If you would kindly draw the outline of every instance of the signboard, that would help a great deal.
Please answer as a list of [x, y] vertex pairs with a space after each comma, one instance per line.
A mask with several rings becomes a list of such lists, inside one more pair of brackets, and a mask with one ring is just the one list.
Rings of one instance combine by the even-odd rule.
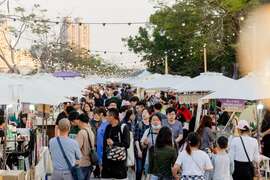
[[220, 99], [221, 104], [221, 108], [223, 111], [232, 112], [242, 112], [244, 110], [245, 106], [245, 100], [228, 99]]

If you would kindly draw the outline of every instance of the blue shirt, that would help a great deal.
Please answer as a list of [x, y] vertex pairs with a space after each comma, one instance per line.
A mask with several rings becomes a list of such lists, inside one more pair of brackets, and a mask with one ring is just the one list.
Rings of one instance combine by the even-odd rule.
[[[58, 143], [56, 137], [55, 137], [51, 139], [49, 143], [49, 147], [51, 154], [52, 159], [53, 167], [55, 170], [69, 170], [68, 164], [67, 163], [65, 159]], [[72, 165], [73, 166], [75, 165], [75, 161], [80, 159], [81, 157], [80, 149], [79, 146], [78, 142], [70, 138], [66, 138], [60, 137], [60, 141], [63, 147], [65, 153], [68, 159]]]
[[180, 134], [183, 135], [183, 128], [181, 122], [180, 123], [177, 119], [174, 124], [171, 124], [167, 121], [169, 120], [166, 120], [162, 122], [163, 126], [165, 126], [171, 129], [173, 138], [174, 141]]
[[96, 139], [97, 145], [97, 151], [99, 163], [99, 164], [103, 165], [102, 164], [103, 148], [104, 138], [105, 131], [109, 123], [105, 120], [103, 120], [100, 126], [97, 131], [97, 141]]

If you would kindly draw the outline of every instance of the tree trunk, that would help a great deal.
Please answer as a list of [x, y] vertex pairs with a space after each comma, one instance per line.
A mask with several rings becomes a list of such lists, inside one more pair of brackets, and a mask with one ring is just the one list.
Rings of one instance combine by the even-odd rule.
[[11, 60], [13, 64], [13, 72], [19, 74], [20, 74], [20, 72], [15, 63], [15, 49], [14, 48], [10, 48], [11, 52]]
[[14, 71], [14, 67], [13, 69], [12, 64], [11, 66], [8, 62], [4, 57], [0, 55], [0, 59], [6, 64], [9, 70], [9, 71], [13, 73]]

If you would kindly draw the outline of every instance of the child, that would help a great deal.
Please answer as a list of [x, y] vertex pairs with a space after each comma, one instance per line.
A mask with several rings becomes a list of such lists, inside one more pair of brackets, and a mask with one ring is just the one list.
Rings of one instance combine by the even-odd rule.
[[214, 155], [212, 160], [213, 162], [214, 169], [213, 174], [213, 180], [231, 180], [232, 178], [231, 174], [232, 170], [231, 170], [233, 166], [230, 160], [229, 156], [226, 151], [226, 150], [228, 146], [228, 140], [226, 137], [222, 136], [218, 138], [217, 142], [218, 146], [217, 151], [218, 151], [216, 155]]

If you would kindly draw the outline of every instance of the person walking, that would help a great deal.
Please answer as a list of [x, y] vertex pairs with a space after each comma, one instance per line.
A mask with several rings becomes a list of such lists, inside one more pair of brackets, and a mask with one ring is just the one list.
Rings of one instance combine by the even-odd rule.
[[181, 180], [205, 180], [205, 172], [208, 171], [212, 170], [213, 168], [211, 161], [208, 155], [204, 151], [200, 150], [199, 151], [200, 143], [200, 139], [198, 134], [193, 132], [188, 135], [187, 139], [186, 148], [181, 152], [179, 154], [176, 161], [172, 171], [173, 171], [173, 176], [177, 179], [179, 179], [178, 174], [181, 168]]
[[233, 169], [233, 163], [231, 163], [230, 158], [227, 152], [226, 152], [228, 145], [228, 139], [224, 136], [222, 136], [218, 138], [217, 142], [218, 146], [218, 150], [217, 154], [214, 155], [212, 161], [214, 167], [213, 174], [213, 180], [232, 180], [232, 174], [231, 176]]
[[268, 110], [267, 110], [264, 116], [264, 117], [261, 127], [262, 144], [262, 151], [263, 155], [269, 158], [270, 158], [270, 111]]
[[114, 108], [109, 108], [107, 114], [107, 120], [109, 123], [105, 131], [103, 148], [102, 169], [102, 179], [127, 179], [127, 167], [126, 163], [127, 155], [127, 149], [129, 148], [130, 144], [130, 135], [128, 127], [126, 125], [122, 126], [121, 126], [119, 118], [119, 114], [118, 110]]
[[173, 136], [173, 141], [176, 145], [177, 149], [179, 148], [179, 144], [183, 137], [183, 128], [181, 122], [177, 121], [176, 118], [176, 110], [173, 108], [171, 107], [166, 110], [167, 120], [166, 118], [164, 122], [163, 120], [163, 125], [166, 126], [171, 129]]
[[146, 176], [150, 176], [148, 175], [152, 172], [149, 171], [149, 152], [151, 148], [155, 145], [156, 139], [160, 129], [162, 128], [162, 122], [161, 117], [157, 114], [153, 114], [150, 118], [150, 127], [147, 129], [145, 131], [142, 138], [141, 139], [141, 144], [142, 148], [147, 150], [146, 159], [144, 165], [144, 169]]
[[85, 114], [80, 114], [79, 117], [79, 121], [78, 126], [80, 129], [80, 130], [76, 137], [76, 140], [79, 144], [82, 156], [79, 164], [81, 168], [83, 176], [83, 180], [89, 180], [92, 172], [93, 170], [93, 165], [90, 158], [90, 152], [91, 150], [95, 150], [95, 136], [89, 124], [89, 117]]
[[[59, 136], [60, 137], [55, 137], [50, 140], [49, 143], [49, 148], [51, 155], [53, 166], [53, 171], [51, 179], [54, 180], [73, 180], [69, 165], [73, 166], [78, 163], [80, 158], [81, 158], [80, 148], [78, 142], [68, 137], [69, 131], [71, 127], [70, 122], [69, 120], [64, 118], [58, 122]], [[64, 159], [66, 155], [67, 159]], [[61, 148], [62, 145], [62, 150]]]
[[200, 125], [197, 131], [197, 133], [199, 136], [201, 140], [200, 149], [208, 153], [213, 149], [214, 137], [214, 132], [213, 134], [211, 127], [212, 129], [212, 120], [210, 116], [203, 116], [202, 120], [201, 121]]
[[155, 146], [152, 152], [149, 153], [149, 169], [151, 169], [152, 173], [151, 180], [172, 180], [173, 178], [172, 172], [172, 168], [177, 157], [177, 152], [175, 148], [173, 146], [172, 138], [172, 134], [171, 130], [167, 127], [162, 127], [159, 132], [159, 133], [157, 137]]
[[142, 113], [143, 120], [138, 122], [137, 123], [135, 126], [134, 136], [135, 148], [136, 169], [136, 180], [141, 180], [142, 175], [144, 167], [147, 152], [147, 148], [143, 148], [141, 144], [142, 143], [140, 143], [144, 133], [150, 126], [149, 127], [150, 121], [150, 115], [148, 110], [146, 108]]
[[236, 180], [253, 180], [253, 178], [259, 171], [258, 172], [259, 154], [259, 146], [257, 140], [254, 138], [250, 137], [249, 132], [250, 134], [250, 128], [249, 123], [245, 120], [240, 120], [237, 127], [239, 131], [240, 136], [238, 137], [234, 137], [231, 141], [229, 151], [230, 159], [234, 162], [234, 166], [233, 179]]
[[108, 122], [106, 119], [106, 113], [107, 113], [105, 108], [98, 108], [95, 115], [96, 117], [97, 118], [101, 120], [101, 124], [97, 130], [96, 141], [97, 151], [99, 167], [96, 167], [96, 170], [94, 172], [94, 176], [97, 178], [99, 178], [101, 173], [102, 166], [103, 148], [104, 139], [105, 131], [109, 123]]

